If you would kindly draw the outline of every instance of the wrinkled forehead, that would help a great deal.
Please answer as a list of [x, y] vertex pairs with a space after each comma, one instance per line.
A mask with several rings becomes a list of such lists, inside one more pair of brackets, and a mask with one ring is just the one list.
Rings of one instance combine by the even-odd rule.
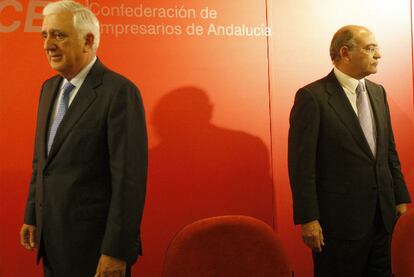
[[43, 31], [54, 30], [64, 30], [69, 31], [73, 29], [74, 29], [73, 18], [73, 14], [68, 12], [62, 12], [60, 13], [52, 13], [45, 16], [44, 15], [42, 26], [42, 33]]

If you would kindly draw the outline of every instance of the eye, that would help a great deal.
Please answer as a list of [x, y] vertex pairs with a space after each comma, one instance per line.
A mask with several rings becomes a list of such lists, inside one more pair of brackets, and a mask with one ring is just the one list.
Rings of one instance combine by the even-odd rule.
[[372, 54], [373, 54], [380, 49], [379, 48], [379, 47], [374, 45], [370, 45], [364, 48], [364, 49], [367, 53]]
[[57, 41], [62, 40], [68, 36], [64, 33], [59, 31], [57, 31], [53, 33], [54, 36]]
[[43, 39], [46, 39], [47, 37], [47, 33], [46, 32], [42, 32], [41, 35]]

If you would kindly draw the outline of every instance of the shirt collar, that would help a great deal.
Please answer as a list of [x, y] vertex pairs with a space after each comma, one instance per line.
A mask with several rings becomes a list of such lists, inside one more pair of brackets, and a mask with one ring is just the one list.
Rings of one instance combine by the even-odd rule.
[[[97, 59], [97, 57], [95, 56], [90, 63], [83, 68], [75, 77], [70, 80], [70, 81], [78, 90], [86, 78], [87, 75], [96, 61]], [[64, 82], [61, 84], [64, 85], [69, 80], [65, 79], [64, 78]]]
[[341, 86], [348, 90], [350, 92], [354, 94], [358, 85], [359, 81], [362, 81], [365, 88], [365, 79], [361, 79], [359, 80], [355, 79], [344, 73], [337, 68], [335, 67], [334, 69], [334, 73]]

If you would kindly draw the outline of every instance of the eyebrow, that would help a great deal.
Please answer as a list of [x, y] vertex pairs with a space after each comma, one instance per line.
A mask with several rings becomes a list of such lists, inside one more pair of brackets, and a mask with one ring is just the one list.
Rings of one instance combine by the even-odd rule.
[[62, 30], [56, 29], [52, 29], [48, 30], [41, 30], [41, 34], [49, 33], [60, 32], [64, 32]]

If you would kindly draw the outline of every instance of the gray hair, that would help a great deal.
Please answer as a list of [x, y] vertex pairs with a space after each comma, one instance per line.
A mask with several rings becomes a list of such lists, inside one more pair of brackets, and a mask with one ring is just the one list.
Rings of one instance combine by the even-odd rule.
[[44, 16], [52, 14], [68, 12], [73, 14], [73, 22], [75, 29], [79, 32], [79, 36], [83, 39], [90, 33], [94, 36], [93, 49], [96, 51], [99, 45], [100, 39], [100, 29], [99, 22], [97, 18], [93, 12], [89, 9], [81, 4], [71, 0], [61, 0], [63, 1], [52, 2], [47, 4], [43, 10], [43, 14]]
[[330, 56], [333, 63], [335, 64], [339, 61], [340, 57], [340, 51], [341, 47], [345, 46], [349, 48], [350, 49], [352, 49], [357, 46], [357, 44], [354, 38], [355, 37], [355, 33], [350, 29], [352, 28], [346, 28], [350, 26], [346, 26], [337, 31], [334, 35], [331, 42], [330, 49]]

